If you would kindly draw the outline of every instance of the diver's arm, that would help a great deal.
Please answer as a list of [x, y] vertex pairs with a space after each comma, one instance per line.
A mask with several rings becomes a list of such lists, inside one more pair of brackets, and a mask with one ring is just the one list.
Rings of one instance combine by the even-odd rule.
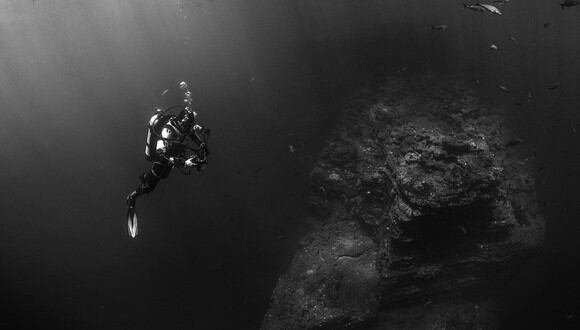
[[195, 124], [193, 128], [192, 132], [189, 136], [189, 138], [202, 148], [206, 147], [205, 146], [205, 144], [202, 140], [198, 134], [198, 132], [202, 132], [206, 129], [205, 128], [197, 124]]
[[169, 146], [169, 142], [165, 140], [158, 140], [156, 148], [156, 151], [159, 156], [167, 161], [170, 165], [175, 166], [183, 166], [183, 165], [186, 161], [187, 160], [181, 157], [169, 156], [167, 152]]

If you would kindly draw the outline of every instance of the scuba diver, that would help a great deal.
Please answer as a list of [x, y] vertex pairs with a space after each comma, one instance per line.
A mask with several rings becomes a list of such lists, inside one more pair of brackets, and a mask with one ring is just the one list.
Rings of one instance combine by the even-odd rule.
[[[137, 216], [135, 208], [136, 200], [140, 195], [149, 193], [153, 191], [161, 179], [167, 178], [173, 168], [177, 168], [182, 174], [190, 175], [192, 167], [200, 171], [205, 169], [209, 152], [207, 145], [210, 131], [196, 123], [197, 113], [192, 110], [193, 99], [186, 82], [181, 82], [178, 87], [184, 91], [186, 106], [173, 106], [164, 110], [157, 108], [149, 121], [145, 152], [145, 158], [152, 163], [150, 171], [140, 175], [141, 184], [126, 197], [128, 208], [127, 218], [129, 235], [134, 239], [137, 235]], [[170, 114], [175, 110], [179, 110], [178, 115]], [[197, 148], [191, 146], [190, 140], [196, 144]]]

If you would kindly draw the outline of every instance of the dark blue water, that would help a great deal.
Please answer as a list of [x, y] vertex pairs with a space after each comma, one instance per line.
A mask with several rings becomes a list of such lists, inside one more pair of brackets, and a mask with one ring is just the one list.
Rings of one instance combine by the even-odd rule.
[[[205, 329], [258, 328], [277, 277], [290, 262], [297, 239], [306, 229], [308, 172], [348, 97], [359, 85], [406, 68], [405, 75], [431, 73], [481, 81], [475, 87], [487, 104], [504, 108], [507, 118], [525, 140], [526, 153], [536, 154], [538, 190], [548, 224], [546, 247], [538, 261], [523, 268], [506, 293], [509, 308], [504, 313], [506, 325], [518, 324], [555, 326], [573, 323], [578, 309], [579, 190], [580, 140], [576, 132], [580, 127], [580, 6], [562, 11], [557, 1], [513, 0], [503, 8], [502, 17], [466, 12], [459, 1], [219, 1], [122, 1], [8, 0], [0, 2], [0, 174], [0, 294], [2, 305], [0, 322], [9, 328], [116, 329], [200, 328]], [[212, 128], [210, 163], [207, 171], [187, 177], [175, 172], [152, 194], [139, 199], [140, 237], [131, 241], [126, 233], [124, 196], [138, 184], [138, 174], [149, 169], [143, 157], [146, 124], [154, 106], [166, 106], [181, 102], [178, 93], [159, 96], [165, 88], [182, 80], [190, 82], [200, 123]], [[534, 103], [521, 107], [512, 104], [524, 98], [531, 89]], [[505, 96], [494, 85], [508, 85], [513, 92]], [[431, 25], [448, 24], [449, 31], [431, 31]], [[501, 48], [496, 53], [488, 49], [492, 42]], [[560, 82], [560, 88], [548, 91], [546, 87]], [[516, 44], [508, 40], [509, 34], [517, 37]]]

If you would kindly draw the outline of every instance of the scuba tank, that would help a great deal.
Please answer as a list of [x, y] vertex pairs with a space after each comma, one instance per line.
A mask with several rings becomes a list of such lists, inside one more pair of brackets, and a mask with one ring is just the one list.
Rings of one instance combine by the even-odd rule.
[[162, 109], [157, 108], [154, 115], [150, 119], [148, 124], [147, 135], [145, 150], [145, 159], [148, 161], [153, 161], [157, 159], [155, 151], [157, 142], [160, 137], [160, 131], [167, 121], [168, 117]]

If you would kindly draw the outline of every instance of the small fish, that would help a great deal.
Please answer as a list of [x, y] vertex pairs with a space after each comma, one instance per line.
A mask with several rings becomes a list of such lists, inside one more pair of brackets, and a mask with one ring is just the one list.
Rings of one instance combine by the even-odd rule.
[[562, 10], [566, 8], [567, 7], [571, 7], [576, 6], [580, 4], [580, 1], [576, 0], [564, 0], [564, 2], [560, 4]]
[[486, 12], [487, 10], [479, 4], [472, 4], [468, 5], [464, 3], [463, 5], [465, 10], [466, 9], [467, 9], [478, 12]]
[[492, 14], [498, 15], [502, 15], [498, 8], [492, 5], [484, 4], [478, 4], [482, 7], [486, 9], [486, 11]]
[[549, 90], [554, 90], [560, 87], [561, 84], [560, 83], [556, 83], [546, 88]]
[[499, 50], [499, 47], [494, 44], [492, 44], [491, 46], [490, 44], [490, 49], [495, 51]]
[[577, 132], [576, 128], [572, 126], [571, 125], [571, 130], [573, 134], [576, 134]]
[[502, 92], [506, 93], [510, 93], [511, 91], [510, 89], [502, 85], [497, 85], [496, 87], [502, 91]]
[[508, 37], [510, 41], [515, 42], [513, 43], [517, 42], [517, 38], [515, 36], [511, 35]]
[[295, 151], [295, 147], [292, 145], [287, 146], [289, 147], [289, 151], [290, 153], [294, 153]]
[[433, 31], [434, 30], [446, 31], [448, 30], [448, 26], [446, 25], [435, 25], [431, 27]]
[[531, 102], [533, 98], [531, 90], [528, 90], [527, 99], [528, 103], [530, 103]]
[[251, 83], [253, 83], [256, 79], [256, 77], [250, 77], [252, 78], [248, 81]]
[[164, 90], [161, 94], [161, 96], [165, 96], [171, 89], [172, 88], [168, 88]]
[[545, 28], [547, 28], [552, 24], [550, 22], [547, 22], [543, 24], [544, 29]]

